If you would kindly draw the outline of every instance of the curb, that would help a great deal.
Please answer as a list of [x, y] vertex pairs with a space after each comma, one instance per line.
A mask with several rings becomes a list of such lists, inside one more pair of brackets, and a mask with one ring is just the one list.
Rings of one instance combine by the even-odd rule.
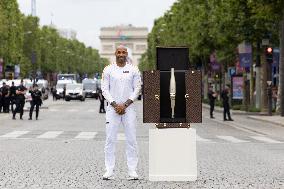
[[254, 120], [261, 121], [272, 124], [282, 127], [284, 127], [284, 123], [282, 124], [280, 123], [267, 120], [257, 118], [249, 116], [248, 117], [248, 118]]
[[[232, 110], [232, 109], [230, 110], [232, 114], [237, 115], [261, 115], [261, 112], [250, 112], [240, 111]], [[217, 109], [215, 105], [214, 111], [219, 113], [223, 113], [223, 110], [218, 107], [217, 106]], [[210, 109], [209, 105], [206, 104], [202, 104], [202, 108], [208, 109], [208, 110]]]

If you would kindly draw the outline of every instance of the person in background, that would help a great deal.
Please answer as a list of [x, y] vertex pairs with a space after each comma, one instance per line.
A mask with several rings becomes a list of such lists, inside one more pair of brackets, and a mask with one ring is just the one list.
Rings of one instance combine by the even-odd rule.
[[63, 90], [63, 100], [65, 100], [66, 92], [66, 85], [64, 85]]
[[209, 87], [208, 96], [210, 108], [210, 118], [212, 119], [216, 118], [213, 116], [214, 106], [215, 108], [215, 102], [217, 95], [218, 94], [213, 91], [213, 86], [211, 86]]
[[[224, 90], [222, 91], [221, 96], [221, 97], [223, 101], [223, 106], [224, 110], [223, 111], [224, 121], [233, 121], [233, 119], [231, 117], [230, 112], [229, 97], [229, 93], [230, 89], [229, 86], [226, 86]], [[226, 118], [228, 115], [228, 119]]]
[[57, 91], [55, 85], [51, 90], [53, 98], [53, 101], [56, 101], [57, 99]]
[[3, 82], [2, 87], [0, 89], [2, 95], [0, 101], [1, 99], [1, 103], [3, 108], [3, 112], [5, 113], [9, 113], [9, 106], [10, 100], [9, 101], [10, 97], [9, 99], [10, 94], [9, 96], [10, 91], [9, 90], [9, 86], [5, 84], [7, 83]]
[[102, 94], [102, 90], [100, 89], [98, 89], [98, 97], [100, 101], [100, 108], [99, 113], [106, 113], [105, 108], [105, 99], [103, 95]]
[[14, 112], [13, 111], [13, 115], [12, 119], [14, 120], [17, 118], [15, 117], [17, 112], [21, 113], [20, 114], [20, 119], [23, 120], [24, 107], [25, 103], [25, 94], [27, 90], [27, 88], [23, 85], [23, 81], [22, 79], [20, 84], [16, 89], [16, 108]]
[[34, 108], [35, 106], [36, 108], [36, 120], [38, 120], [39, 112], [39, 108], [42, 104], [42, 92], [38, 89], [38, 85], [36, 84], [35, 83], [33, 87], [30, 91], [29, 89], [29, 93], [31, 93], [32, 98], [30, 110], [29, 115], [29, 120], [32, 120], [32, 116]]
[[12, 86], [10, 88], [10, 101], [12, 114], [14, 111], [14, 104], [16, 104], [16, 85], [15, 87], [14, 82], [12, 82]]

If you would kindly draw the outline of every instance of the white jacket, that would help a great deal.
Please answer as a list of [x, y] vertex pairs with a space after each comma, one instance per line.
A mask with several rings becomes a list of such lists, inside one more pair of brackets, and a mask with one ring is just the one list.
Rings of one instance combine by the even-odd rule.
[[104, 96], [106, 100], [110, 102], [110, 103], [114, 101], [119, 104], [126, 102], [129, 99], [133, 101], [137, 98], [140, 92], [141, 88], [141, 79], [140, 72], [137, 66], [132, 65], [127, 63], [124, 67], [120, 67], [115, 63], [109, 65], [104, 69], [102, 77], [102, 91]]

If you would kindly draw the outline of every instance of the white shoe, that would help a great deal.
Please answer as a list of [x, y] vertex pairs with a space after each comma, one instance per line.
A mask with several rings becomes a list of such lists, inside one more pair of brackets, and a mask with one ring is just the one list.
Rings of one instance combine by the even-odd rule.
[[128, 180], [138, 180], [138, 173], [137, 175], [136, 171], [129, 171], [128, 174], [129, 176]]
[[113, 175], [113, 170], [107, 170], [103, 176], [103, 180], [110, 180]]

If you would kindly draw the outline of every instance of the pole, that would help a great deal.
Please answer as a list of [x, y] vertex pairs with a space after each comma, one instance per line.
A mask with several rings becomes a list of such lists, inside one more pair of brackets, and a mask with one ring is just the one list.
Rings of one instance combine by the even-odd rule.
[[255, 68], [256, 74], [255, 87], [256, 91], [255, 102], [255, 107], [259, 109], [261, 105], [261, 86], [260, 69], [261, 63], [260, 52], [261, 48], [260, 47], [260, 42], [257, 42], [256, 57], [256, 63]]
[[279, 83], [280, 87], [280, 113], [283, 118], [284, 114], [284, 12], [282, 16], [282, 17], [280, 33], [280, 66], [279, 75], [280, 81]]
[[267, 89], [268, 103], [268, 116], [272, 116], [272, 88], [271, 83], [268, 83]]

